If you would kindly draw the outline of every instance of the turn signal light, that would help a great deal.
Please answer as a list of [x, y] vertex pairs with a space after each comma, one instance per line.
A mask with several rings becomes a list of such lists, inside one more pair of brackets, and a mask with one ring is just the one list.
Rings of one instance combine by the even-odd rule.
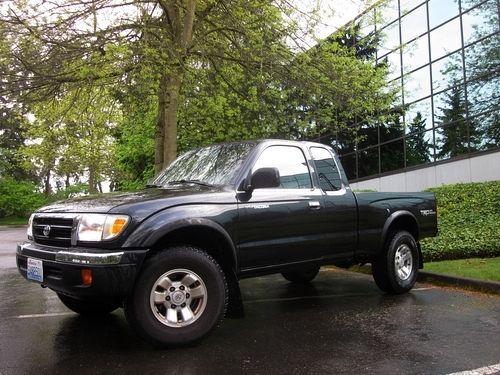
[[87, 286], [92, 284], [93, 279], [92, 270], [90, 269], [82, 269], [81, 271], [81, 275], [82, 283]]
[[115, 219], [111, 227], [111, 234], [114, 236], [120, 233], [125, 225], [126, 225], [128, 220], [124, 218], [119, 218]]

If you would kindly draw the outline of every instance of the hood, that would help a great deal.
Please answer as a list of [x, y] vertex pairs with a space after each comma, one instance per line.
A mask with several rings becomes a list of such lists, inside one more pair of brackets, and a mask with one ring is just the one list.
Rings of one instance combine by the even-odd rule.
[[116, 213], [127, 214], [138, 219], [148, 216], [156, 212], [169, 207], [182, 204], [211, 201], [225, 191], [222, 187], [208, 187], [197, 185], [186, 184], [186, 185], [169, 188], [151, 188], [135, 192], [117, 192], [81, 197], [59, 201], [41, 208], [36, 212], [45, 213]]

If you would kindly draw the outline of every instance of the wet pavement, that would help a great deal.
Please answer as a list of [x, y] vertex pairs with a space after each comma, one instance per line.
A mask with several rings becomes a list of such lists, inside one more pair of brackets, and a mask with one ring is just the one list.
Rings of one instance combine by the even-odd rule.
[[444, 374], [473, 369], [500, 363], [500, 297], [460, 291], [420, 284], [409, 294], [398, 296], [385, 295], [378, 290], [370, 276], [326, 269], [308, 286], [296, 286], [275, 275], [241, 281], [246, 315], [244, 319], [226, 319], [218, 330], [196, 346], [178, 349], [158, 350], [141, 341], [128, 326], [121, 310], [99, 320], [85, 319], [67, 310], [59, 301], [54, 293], [35, 284], [27, 282], [11, 267], [14, 249], [7, 249], [5, 235], [12, 239], [17, 232], [8, 234], [0, 229], [0, 374], [58, 374], [67, 373], [106, 374], [112, 372], [135, 373], [212, 374], [332, 374], [336, 373], [419, 374]]

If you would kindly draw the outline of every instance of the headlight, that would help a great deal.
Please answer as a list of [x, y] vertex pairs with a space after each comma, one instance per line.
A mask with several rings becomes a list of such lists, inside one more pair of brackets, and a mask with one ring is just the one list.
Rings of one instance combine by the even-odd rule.
[[80, 241], [94, 241], [108, 240], [116, 237], [123, 231], [129, 221], [130, 217], [123, 215], [88, 214], [82, 214], [80, 218], [78, 227], [77, 238]]
[[34, 214], [32, 214], [29, 219], [28, 223], [27, 234], [28, 239], [32, 239], [33, 237], [33, 222]]

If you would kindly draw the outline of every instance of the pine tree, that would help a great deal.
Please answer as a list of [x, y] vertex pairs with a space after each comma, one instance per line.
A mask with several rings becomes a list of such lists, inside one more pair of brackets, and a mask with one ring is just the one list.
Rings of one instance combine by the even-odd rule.
[[426, 163], [431, 161], [431, 151], [432, 143], [425, 139], [425, 129], [426, 119], [422, 117], [422, 113], [417, 112], [416, 116], [408, 126], [408, 131], [410, 135], [406, 140], [406, 165], [411, 166]]
[[447, 92], [444, 100], [446, 107], [438, 107], [442, 114], [438, 117], [440, 127], [437, 132], [442, 138], [440, 142], [439, 152], [437, 152], [437, 158], [443, 158], [452, 157], [476, 150], [480, 142], [480, 132], [478, 131], [474, 122], [467, 118], [466, 113], [466, 103], [463, 95], [463, 91], [461, 87], [457, 85]]

